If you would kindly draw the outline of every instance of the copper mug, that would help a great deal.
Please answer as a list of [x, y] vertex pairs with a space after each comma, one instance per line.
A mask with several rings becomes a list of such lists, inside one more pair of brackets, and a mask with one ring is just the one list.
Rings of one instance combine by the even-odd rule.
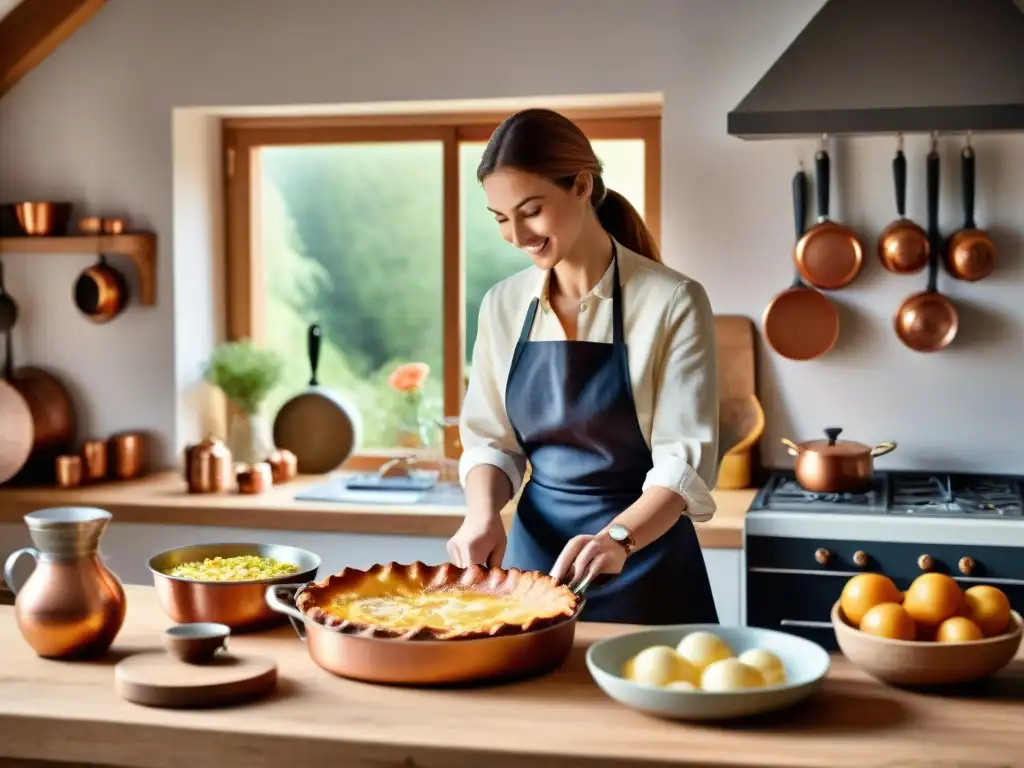
[[[45, 658], [96, 658], [108, 650], [122, 627], [126, 611], [125, 593], [120, 581], [104, 564], [99, 554], [99, 541], [113, 515], [105, 510], [87, 507], [61, 507], [39, 510], [24, 516], [34, 546], [17, 550], [8, 557], [4, 569], [4, 579], [15, 595], [15, 618], [22, 636], [38, 655]], [[14, 572], [19, 560], [27, 556], [35, 560], [35, 568], [24, 583], [18, 583]]]

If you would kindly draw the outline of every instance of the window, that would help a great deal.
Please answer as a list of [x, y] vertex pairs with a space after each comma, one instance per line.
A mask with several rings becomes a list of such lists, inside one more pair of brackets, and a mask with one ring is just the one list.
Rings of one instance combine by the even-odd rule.
[[[311, 322], [321, 325], [323, 342], [318, 373], [319, 383], [346, 396], [360, 412], [365, 434], [354, 464], [374, 465], [402, 448], [455, 457], [458, 449], [454, 418], [459, 412], [482, 296], [491, 285], [530, 263], [524, 255], [501, 239], [474, 173], [487, 139], [503, 115], [482, 116], [309, 119], [234, 119], [225, 121], [227, 225], [228, 332], [231, 339], [248, 337], [279, 352], [286, 362], [286, 377], [264, 406], [271, 417], [285, 400], [309, 384], [306, 332]], [[655, 116], [575, 116], [604, 164], [607, 184], [630, 199], [657, 235], [659, 224], [660, 118]], [[418, 430], [407, 400], [389, 387], [388, 376], [398, 363], [423, 362], [431, 367], [418, 410]]]

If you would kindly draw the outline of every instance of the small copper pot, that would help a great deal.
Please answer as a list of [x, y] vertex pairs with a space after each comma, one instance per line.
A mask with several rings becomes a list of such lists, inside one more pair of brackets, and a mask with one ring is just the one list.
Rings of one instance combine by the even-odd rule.
[[234, 479], [231, 453], [223, 442], [212, 437], [208, 437], [197, 444], [188, 446], [185, 451], [185, 475], [189, 493], [217, 493], [229, 490]]
[[275, 449], [268, 458], [267, 461], [271, 468], [273, 484], [278, 485], [289, 482], [297, 476], [297, 458], [294, 453], [286, 449]]
[[818, 493], [859, 493], [871, 488], [874, 470], [874, 459], [891, 452], [897, 447], [896, 442], [884, 442], [872, 447], [850, 440], [838, 440], [843, 429], [832, 427], [824, 430], [827, 439], [808, 441], [798, 444], [784, 437], [781, 442], [788, 447], [790, 454], [796, 456], [795, 474], [798, 484], [806, 490]]
[[254, 495], [263, 493], [273, 485], [271, 466], [265, 462], [259, 462], [250, 465], [240, 464], [236, 466], [236, 478], [238, 493], [248, 495]]
[[132, 479], [142, 474], [145, 467], [146, 438], [144, 434], [129, 432], [114, 435], [110, 440], [110, 458], [114, 476], [121, 480]]
[[88, 440], [83, 443], [81, 453], [84, 466], [84, 476], [87, 481], [97, 481], [105, 479], [108, 473], [109, 457], [108, 446], [105, 440]]
[[74, 302], [79, 311], [95, 323], [104, 323], [110, 321], [122, 312], [128, 302], [128, 289], [126, 281], [119, 271], [108, 265], [102, 254], [98, 262], [81, 273], [76, 281], [73, 291]]

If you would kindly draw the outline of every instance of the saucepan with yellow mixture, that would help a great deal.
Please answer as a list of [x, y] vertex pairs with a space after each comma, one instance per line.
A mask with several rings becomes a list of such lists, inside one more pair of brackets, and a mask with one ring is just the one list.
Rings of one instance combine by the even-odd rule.
[[270, 609], [263, 596], [268, 585], [298, 581], [307, 582], [315, 579], [322, 559], [312, 552], [292, 546], [251, 543], [215, 543], [184, 546], [153, 555], [148, 564], [162, 609], [177, 623], [212, 622], [226, 624], [234, 631], [249, 631], [263, 629], [286, 621], [286, 617]]

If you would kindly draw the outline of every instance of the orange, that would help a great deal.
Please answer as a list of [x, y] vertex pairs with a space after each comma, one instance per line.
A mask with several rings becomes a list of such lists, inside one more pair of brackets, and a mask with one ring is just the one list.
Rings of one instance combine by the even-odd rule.
[[944, 574], [931, 572], [923, 574], [915, 579], [907, 590], [903, 605], [910, 617], [920, 624], [936, 626], [959, 613], [964, 601], [963, 593], [954, 579]]
[[968, 589], [964, 594], [967, 609], [965, 613], [978, 625], [985, 636], [991, 637], [1001, 634], [1006, 631], [1010, 621], [1011, 608], [1008, 598], [1002, 591], [995, 587], [986, 585], [978, 585]]
[[861, 573], [848, 580], [844, 586], [840, 598], [840, 606], [844, 615], [853, 626], [859, 626], [864, 616], [872, 607], [884, 603], [902, 603], [902, 595], [890, 578], [880, 573]]
[[861, 631], [874, 636], [908, 641], [916, 639], [917, 628], [913, 620], [900, 604], [893, 602], [879, 604], [869, 609], [864, 615], [860, 624]]
[[935, 638], [935, 642], [948, 643], [969, 642], [983, 639], [983, 632], [976, 623], [967, 618], [956, 616], [943, 621], [938, 627]]

